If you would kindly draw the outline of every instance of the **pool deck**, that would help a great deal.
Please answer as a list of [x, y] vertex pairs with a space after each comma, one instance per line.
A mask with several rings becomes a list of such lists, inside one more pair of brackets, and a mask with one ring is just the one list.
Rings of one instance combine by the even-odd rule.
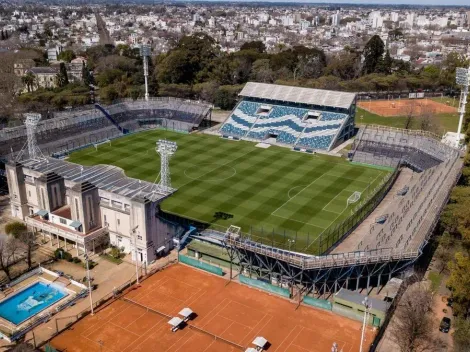
[[75, 298], [77, 294], [83, 290], [83, 288], [77, 286], [66, 278], [61, 277], [57, 277], [46, 271], [43, 272], [27, 278], [12, 287], [13, 291], [11, 291], [7, 294], [0, 298], [0, 302], [1, 302], [10, 298], [37, 282], [50, 283], [55, 283], [63, 288], [67, 295], [25, 320], [18, 324], [16, 324], [0, 316], [0, 333], [5, 333], [9, 335], [14, 331], [20, 330], [30, 324], [31, 320], [36, 317], [54, 311], [57, 306], [64, 303], [64, 301]]

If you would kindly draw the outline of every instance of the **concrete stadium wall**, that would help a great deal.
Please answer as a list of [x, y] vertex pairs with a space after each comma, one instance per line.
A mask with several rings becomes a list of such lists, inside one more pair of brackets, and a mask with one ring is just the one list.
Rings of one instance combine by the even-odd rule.
[[272, 285], [263, 281], [252, 279], [242, 275], [239, 275], [239, 281], [244, 284], [272, 293], [288, 298], [290, 298], [290, 291], [287, 289]]
[[222, 276], [224, 275], [222, 269], [213, 265], [209, 264], [187, 256], [180, 254], [179, 255], [179, 260], [180, 262], [194, 267], [217, 275]]
[[311, 306], [327, 310], [331, 311], [332, 309], [332, 303], [329, 301], [321, 299], [313, 298], [314, 297], [305, 296], [303, 299], [303, 303]]

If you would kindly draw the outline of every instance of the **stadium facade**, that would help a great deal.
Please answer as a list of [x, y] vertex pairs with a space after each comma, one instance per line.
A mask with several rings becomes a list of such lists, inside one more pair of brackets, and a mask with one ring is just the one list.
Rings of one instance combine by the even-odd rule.
[[142, 262], [150, 262], [173, 248], [173, 238], [181, 236], [184, 228], [158, 217], [159, 203], [172, 194], [171, 190], [163, 190], [152, 183], [126, 177], [122, 169], [115, 166], [105, 165], [87, 167], [64, 161], [63, 157], [73, 150], [108, 142], [117, 137], [151, 128], [162, 127], [188, 133], [203, 124], [210, 118], [210, 105], [193, 101], [169, 98], [157, 98], [149, 101], [127, 101], [104, 108], [97, 106], [75, 112], [59, 113], [52, 118], [39, 122], [36, 131], [36, 140], [42, 152], [39, 157], [31, 158], [22, 146], [26, 145], [27, 130], [24, 126], [1, 130], [1, 140], [0, 149], [6, 163], [5, 168], [11, 200], [11, 212], [13, 216], [22, 219], [32, 228], [41, 232], [44, 237], [50, 239], [51, 246], [73, 246], [76, 255], [101, 248], [109, 243], [123, 249]]
[[328, 151], [354, 135], [354, 120], [356, 108], [356, 95], [351, 93], [286, 86], [271, 84], [248, 82], [239, 94], [241, 99], [219, 131], [224, 138], [252, 140], [293, 147], [295, 149], [309, 152], [318, 151]]

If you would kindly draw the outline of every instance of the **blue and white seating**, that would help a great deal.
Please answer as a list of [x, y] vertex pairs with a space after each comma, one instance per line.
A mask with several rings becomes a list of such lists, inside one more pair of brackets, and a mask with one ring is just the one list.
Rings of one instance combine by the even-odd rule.
[[[312, 149], [328, 149], [339, 130], [348, 117], [348, 114], [324, 111], [318, 111], [321, 117], [317, 120], [313, 119], [305, 119], [308, 112], [312, 110], [288, 106], [275, 105], [267, 103], [260, 103], [242, 100], [236, 107], [231, 115], [220, 130], [223, 135], [230, 136], [245, 137], [258, 140], [265, 140], [271, 135], [276, 135], [276, 142], [289, 145], [295, 145], [296, 147]], [[259, 113], [261, 106], [269, 106], [272, 108], [267, 112]]]

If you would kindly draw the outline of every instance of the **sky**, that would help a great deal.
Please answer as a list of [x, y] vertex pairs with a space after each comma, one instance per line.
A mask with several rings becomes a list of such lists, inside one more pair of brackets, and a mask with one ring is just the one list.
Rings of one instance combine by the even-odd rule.
[[[451, 5], [462, 6], [470, 6], [470, 0], [445, 0], [447, 1], [439, 0], [265, 0], [271, 2], [286, 2], [299, 3], [299, 2], [306, 3], [324, 3], [339, 4], [343, 3], [352, 4], [377, 4], [398, 5], [402, 4], [411, 5], [443, 5], [447, 6]], [[263, 0], [238, 0], [236, 1], [251, 2], [262, 2]]]

